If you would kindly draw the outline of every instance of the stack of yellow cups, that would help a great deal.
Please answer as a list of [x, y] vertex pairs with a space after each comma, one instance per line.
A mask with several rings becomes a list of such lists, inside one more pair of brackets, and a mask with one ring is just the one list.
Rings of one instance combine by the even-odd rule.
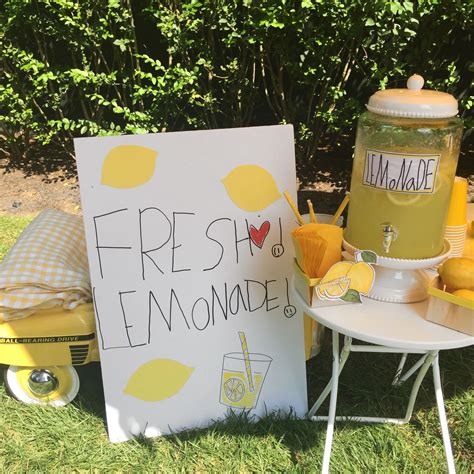
[[467, 221], [466, 217], [467, 203], [467, 179], [460, 177], [455, 177], [448, 214], [447, 224], [445, 234], [445, 238], [451, 243], [451, 257], [461, 256], [463, 253], [466, 237]]

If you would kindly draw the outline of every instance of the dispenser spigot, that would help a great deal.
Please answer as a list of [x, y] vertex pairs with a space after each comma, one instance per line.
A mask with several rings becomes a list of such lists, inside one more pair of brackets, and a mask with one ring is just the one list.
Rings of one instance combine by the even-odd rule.
[[398, 232], [394, 226], [389, 222], [386, 222], [381, 224], [383, 228], [383, 246], [385, 253], [388, 253], [390, 249], [392, 243], [396, 240], [398, 236]]

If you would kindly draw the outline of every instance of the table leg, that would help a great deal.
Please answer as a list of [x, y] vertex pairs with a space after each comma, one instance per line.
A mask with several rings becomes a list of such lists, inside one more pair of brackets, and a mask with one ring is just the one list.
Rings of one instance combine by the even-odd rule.
[[448, 468], [449, 474], [455, 474], [455, 468], [453, 454], [451, 445], [447, 420], [440, 378], [439, 361], [439, 354], [437, 354], [432, 364], [433, 368], [433, 379], [439, 418], [440, 422], [444, 447]]
[[[333, 380], [331, 379], [326, 386], [312, 407], [307, 414], [307, 418], [311, 419], [326, 399], [331, 391], [332, 384]], [[340, 375], [349, 356], [351, 348], [352, 341], [352, 337], [345, 336], [344, 345], [339, 358], [339, 369], [338, 374]]]
[[401, 376], [403, 369], [407, 359], [407, 353], [405, 353], [403, 354], [398, 367], [395, 374], [394, 378], [392, 382], [392, 386], [395, 386], [399, 384], [399, 380]]
[[339, 373], [339, 333], [333, 330], [332, 333], [332, 344], [333, 358], [332, 371], [331, 392], [329, 410], [325, 445], [323, 459], [322, 470], [322, 474], [326, 474], [329, 473], [329, 468], [331, 453], [334, 430], [334, 426], [336, 409], [338, 385]]
[[420, 358], [404, 375], [399, 377], [395, 384], [391, 383], [393, 384], [391, 385], [400, 386], [405, 382], [424, 364], [426, 356], [426, 354]]
[[[403, 355], [392, 384], [400, 385], [419, 369], [418, 373], [412, 388], [406, 413], [403, 419], [376, 418], [370, 417], [335, 417], [339, 376], [351, 351], [352, 345], [352, 339], [346, 335], [343, 349], [339, 355], [339, 333], [332, 331], [332, 346], [333, 358], [331, 379], [318, 399], [308, 413], [308, 418], [317, 421], [327, 420], [327, 428], [322, 468], [322, 474], [328, 474], [331, 454], [335, 420], [337, 419], [367, 422], [378, 422], [403, 424], [410, 421], [420, 386], [430, 366], [433, 368], [433, 377], [435, 393], [445, 452], [449, 474], [455, 474], [455, 467], [442, 391], [439, 367], [439, 351], [430, 351], [417, 361], [414, 365], [404, 376], [400, 377], [406, 359], [407, 353]], [[331, 393], [328, 416], [313, 416], [327, 397]]]
[[428, 352], [420, 369], [413, 385], [405, 417], [403, 420], [404, 423], [408, 423], [411, 418], [413, 412], [414, 406], [419, 389], [428, 369], [431, 365], [436, 357], [437, 357], [438, 351], [432, 351]]

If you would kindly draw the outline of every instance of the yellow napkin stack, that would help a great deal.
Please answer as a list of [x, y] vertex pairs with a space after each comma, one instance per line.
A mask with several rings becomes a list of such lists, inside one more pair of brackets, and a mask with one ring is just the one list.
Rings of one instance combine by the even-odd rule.
[[80, 304], [91, 301], [91, 288], [83, 224], [81, 218], [58, 210], [48, 209], [39, 214], [24, 231], [0, 264], [0, 322], [27, 317], [39, 309], [44, 309], [61, 306], [65, 309], [73, 309]]
[[303, 271], [311, 278], [319, 278], [323, 277], [331, 266], [341, 260], [341, 251], [343, 235], [343, 229], [337, 225], [308, 223], [296, 228], [292, 231], [292, 235], [297, 261]]

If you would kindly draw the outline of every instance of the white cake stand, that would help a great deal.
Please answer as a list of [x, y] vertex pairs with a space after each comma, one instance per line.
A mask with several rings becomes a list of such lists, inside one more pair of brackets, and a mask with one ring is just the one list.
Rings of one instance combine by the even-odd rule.
[[[374, 266], [375, 272], [375, 277], [374, 284], [368, 295], [369, 298], [380, 301], [396, 303], [412, 303], [422, 301], [426, 299], [428, 295], [428, 288], [430, 278], [426, 270], [439, 264], [448, 257], [451, 249], [449, 241], [444, 239], [444, 247], [441, 253], [434, 257], [423, 259], [406, 259], [378, 256], [377, 265]], [[343, 240], [343, 249], [352, 257], [356, 250], [360, 250]]]

